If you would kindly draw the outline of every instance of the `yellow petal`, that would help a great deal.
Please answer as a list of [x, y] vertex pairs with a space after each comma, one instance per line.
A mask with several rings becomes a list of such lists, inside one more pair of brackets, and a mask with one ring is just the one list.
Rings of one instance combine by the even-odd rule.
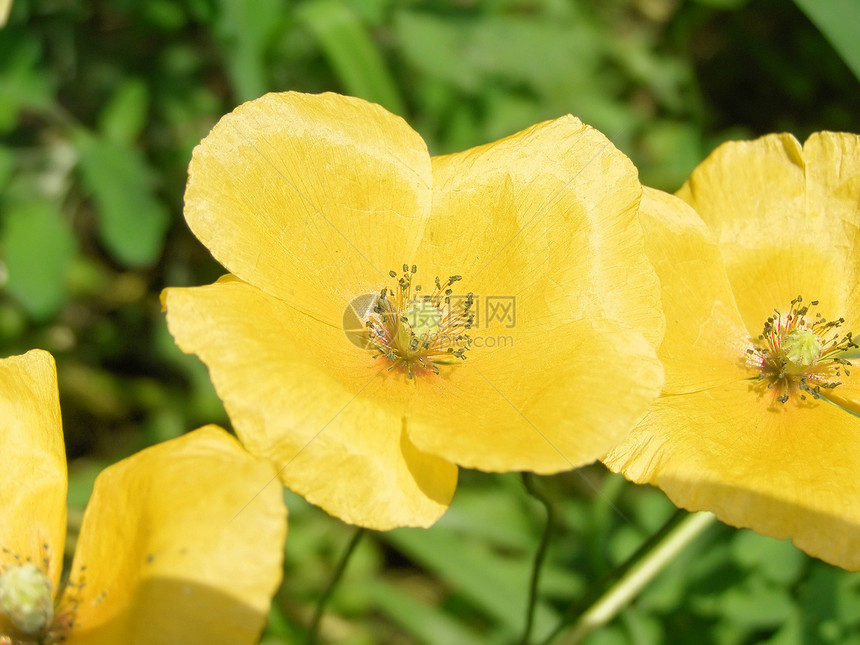
[[222, 119], [194, 151], [185, 198], [185, 216], [193, 232], [231, 273], [308, 313], [338, 321], [344, 306], [356, 294], [377, 291], [390, 270], [408, 262], [430, 210], [431, 167], [424, 141], [400, 118], [369, 102], [333, 94], [311, 95], [290, 92], [268, 95], [244, 104]]
[[739, 309], [750, 333], [759, 334], [765, 319], [776, 309], [786, 313], [793, 298], [801, 294], [805, 301], [820, 300], [819, 310], [827, 319], [860, 317], [860, 294], [856, 287], [860, 273], [860, 259], [857, 252], [860, 175], [860, 136], [847, 134], [819, 133], [812, 136], [803, 148], [790, 134], [773, 134], [753, 141], [724, 143], [696, 169], [677, 195], [695, 208], [715, 234], [723, 256]]
[[3, 519], [0, 525], [0, 568], [23, 560], [46, 565], [55, 590], [60, 579], [66, 526], [67, 473], [55, 365], [51, 355], [41, 350], [33, 350], [25, 354], [0, 360], [0, 474], [0, 506], [3, 510]]
[[209, 426], [147, 449], [106, 469], [98, 478], [84, 518], [70, 577], [74, 585], [66, 588], [60, 604], [60, 612], [72, 611], [73, 627], [65, 643], [95, 645], [170, 643], [204, 643], [216, 645], [235, 645], [256, 643], [266, 619], [271, 597], [281, 581], [284, 540], [286, 536], [286, 514], [280, 486], [271, 483], [276, 474], [270, 465], [249, 456], [232, 436], [216, 426]]
[[[374, 528], [433, 523], [453, 493], [455, 471], [449, 460], [487, 470], [529, 469], [549, 473], [594, 461], [625, 433], [659, 391], [663, 374], [651, 346], [663, 336], [658, 281], [647, 259], [637, 214], [641, 189], [634, 166], [602, 134], [569, 116], [535, 126], [501, 141], [433, 161], [433, 211], [422, 234], [406, 243], [400, 229], [376, 226], [367, 230], [403, 252], [391, 268], [418, 265], [418, 280], [428, 287], [436, 276], [463, 275], [464, 290], [474, 291], [486, 317], [492, 299], [516, 300], [516, 329], [500, 328], [496, 336], [480, 331], [496, 347], [475, 346], [466, 367], [443, 366], [441, 374], [409, 381], [343, 339], [341, 314], [352, 298], [390, 286], [391, 279], [337, 271], [338, 282], [302, 274], [289, 284], [295, 291], [309, 290], [329, 308], [311, 309], [278, 291], [282, 303], [237, 301], [229, 314], [212, 291], [202, 312], [199, 297], [178, 306], [172, 289], [167, 296], [168, 322], [181, 347], [206, 361], [239, 433], [251, 450], [287, 466], [281, 477], [287, 485], [342, 519]], [[294, 261], [331, 268], [332, 248], [289, 246], [280, 250]], [[308, 103], [306, 120], [328, 122], [318, 97], [289, 97], [288, 105]], [[309, 141], [304, 168], [328, 162], [330, 154]], [[293, 128], [282, 131], [279, 146], [289, 150], [306, 146]], [[384, 142], [392, 155], [405, 146], [394, 139]], [[359, 162], [348, 177], [365, 177], [365, 164]], [[379, 195], [368, 193], [364, 208], [371, 212]], [[342, 179], [336, 174], [327, 177], [335, 194]], [[392, 258], [382, 245], [370, 258]], [[360, 139], [341, 138], [360, 152]], [[207, 141], [223, 141], [225, 134], [219, 129]], [[327, 475], [332, 467], [346, 471], [336, 479]], [[288, 209], [279, 209], [287, 217], [302, 220]], [[226, 192], [248, 190], [238, 184]], [[517, 347], [498, 347], [510, 339]]]
[[855, 330], [860, 333], [860, 254], [860, 201], [857, 196], [860, 192], [860, 136], [855, 134], [828, 132], [819, 132], [811, 135], [804, 144], [803, 152], [806, 163], [807, 217], [811, 216], [824, 230], [821, 234], [821, 245], [833, 245], [831, 249], [834, 271], [828, 278], [837, 292], [835, 309], [842, 311], [839, 315], [851, 320]]
[[[532, 291], [544, 298], [549, 312], [557, 318], [545, 320], [547, 328], [571, 320], [606, 315], [641, 333], [655, 344], [662, 338], [663, 323], [657, 278], [645, 255], [641, 229], [637, 217], [641, 189], [634, 166], [602, 133], [570, 116], [531, 127], [506, 139], [457, 154], [433, 158], [433, 214], [427, 225], [417, 261], [419, 269], [429, 268], [439, 276], [463, 275], [462, 288], [484, 297], [513, 295], [519, 298]], [[538, 312], [523, 312], [519, 320], [527, 316]]]
[[[795, 389], [783, 404], [767, 386], [775, 381], [754, 378], [762, 372], [743, 358], [752, 333], [757, 335], [774, 308], [784, 308], [800, 293], [806, 302], [819, 297], [824, 316], [845, 315], [847, 327], [856, 301], [857, 205], [839, 196], [844, 186], [856, 186], [858, 174], [852, 137], [826, 134], [811, 138], [804, 150], [788, 135], [773, 135], [754, 142], [725, 144], [695, 171], [679, 194], [701, 212], [717, 242], [719, 254], [693, 214], [678, 207], [670, 197], [646, 190], [642, 203], [647, 248], [662, 281], [668, 328], [659, 353], [666, 367], [667, 390], [634, 432], [605, 458], [606, 465], [634, 481], [660, 486], [677, 505], [692, 510], [711, 510], [723, 521], [779, 538], [791, 538], [798, 547], [819, 558], [848, 569], [860, 569], [860, 512], [856, 476], [860, 462], [860, 417], [856, 416], [860, 374], [840, 375], [841, 385], [820, 391], [835, 404]], [[730, 292], [719, 259], [725, 260]]]
[[[434, 201], [417, 262], [420, 271], [429, 267], [439, 276], [462, 275], [462, 292], [473, 292], [479, 315], [470, 334], [475, 341], [463, 364], [442, 367], [439, 377], [424, 375], [414, 383], [416, 392], [410, 403], [407, 430], [418, 447], [467, 467], [496, 471], [525, 470], [547, 473], [578, 467], [602, 455], [625, 434], [661, 389], [662, 370], [643, 334], [654, 345], [662, 338], [663, 322], [657, 278], [647, 258], [637, 215], [641, 190], [633, 165], [600, 133], [570, 116], [537, 125], [500, 141], [460, 153], [433, 159]], [[492, 308], [510, 306], [510, 314], [501, 321]]]
[[839, 406], [847, 412], [860, 417], [860, 366], [860, 361], [852, 360], [853, 366], [849, 368], [849, 374], [842, 373], [840, 377], [840, 385], [833, 389], [826, 391], [822, 396], [832, 403]]
[[664, 374], [652, 346], [642, 336], [608, 320], [581, 320], [559, 325], [553, 330], [529, 331], [526, 326], [484, 339], [497, 345], [488, 348], [476, 347], [462, 364], [442, 367], [441, 375], [415, 378], [415, 394], [410, 403], [407, 429], [417, 447], [467, 467], [488, 471], [526, 470], [546, 474], [575, 468], [598, 459], [626, 435], [659, 393]]
[[724, 522], [782, 539], [791, 537], [797, 547], [816, 557], [850, 570], [860, 570], [860, 479], [860, 419], [823, 400], [768, 405], [756, 395], [754, 382], [738, 381], [695, 393], [661, 398], [642, 423], [627, 440], [613, 450], [605, 461], [609, 467], [638, 483], [649, 483], [660, 487], [676, 505], [692, 510], [711, 510]]
[[417, 451], [403, 431], [409, 387], [381, 361], [374, 361], [368, 351], [355, 347], [335, 320], [328, 324], [296, 311], [283, 302], [239, 280], [227, 279], [206, 287], [165, 290], [168, 327], [182, 350], [198, 354], [210, 369], [210, 375], [239, 436], [251, 452], [274, 462], [283, 483], [310, 501], [347, 522], [381, 530], [402, 526], [429, 526], [447, 509], [456, 485], [457, 468], [443, 459]]
[[659, 357], [667, 369], [664, 391], [669, 394], [682, 394], [753, 376], [746, 362], [746, 350], [753, 346], [736, 306], [733, 294], [717, 247], [708, 228], [692, 208], [678, 198], [654, 189], [644, 188], [640, 214], [645, 235], [647, 252], [661, 280], [662, 301], [667, 323], [664, 338], [659, 350]]

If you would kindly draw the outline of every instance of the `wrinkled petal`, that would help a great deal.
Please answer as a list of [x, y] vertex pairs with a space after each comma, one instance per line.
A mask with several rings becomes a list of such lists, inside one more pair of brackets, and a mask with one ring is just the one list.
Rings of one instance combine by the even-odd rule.
[[[767, 317], [801, 293], [806, 303], [815, 296], [850, 310], [857, 284], [839, 284], [842, 277], [854, 274], [857, 251], [850, 224], [858, 222], [856, 191], [853, 212], [835, 195], [858, 178], [845, 151], [849, 139], [825, 133], [812, 137], [803, 151], [793, 138], [778, 134], [752, 142], [725, 144], [698, 168], [678, 195], [701, 210], [709, 227], [705, 229], [694, 212], [680, 207], [670, 196], [646, 189], [641, 203], [647, 250], [661, 280], [668, 328], [658, 353], [666, 368], [666, 389], [637, 428], [603, 460], [607, 465], [633, 481], [659, 486], [678, 505], [691, 510], [710, 510], [725, 522], [779, 538], [791, 538], [800, 549], [845, 569], [860, 570], [860, 512], [856, 474], [860, 465], [860, 419], [855, 412], [860, 375], [852, 368], [838, 377], [842, 385], [822, 389], [822, 399], [795, 388], [783, 403], [777, 396], [772, 379], [762, 377], [761, 359], [746, 355]], [[825, 173], [819, 146], [829, 147], [835, 169]], [[845, 244], [855, 245], [851, 254], [844, 251]], [[837, 202], [829, 215], [827, 201]]]
[[194, 151], [185, 198], [185, 216], [192, 231], [230, 272], [299, 309], [322, 318], [336, 320], [354, 295], [378, 290], [388, 271], [407, 262], [430, 210], [431, 162], [424, 142], [402, 119], [371, 103], [334, 94], [311, 95], [289, 92], [269, 95], [244, 104], [222, 119]]
[[734, 296], [721, 260], [720, 251], [707, 227], [693, 209], [676, 197], [651, 188], [644, 188], [640, 216], [645, 235], [647, 252], [661, 278], [662, 301], [668, 326], [658, 355], [667, 369], [664, 391], [668, 394], [682, 394], [753, 376], [747, 361], [746, 350], [751, 347], [751, 342], [735, 303]]
[[517, 324], [555, 326], [575, 319], [608, 316], [641, 333], [656, 346], [663, 334], [658, 280], [646, 256], [637, 212], [641, 190], [634, 165], [600, 132], [569, 116], [537, 125], [502, 140], [456, 154], [433, 158], [433, 215], [427, 224], [417, 266], [430, 266], [439, 276], [463, 275], [463, 288], [482, 297], [532, 295], [545, 302], [542, 310], [518, 312]]
[[860, 361], [852, 359], [853, 366], [849, 370], [849, 374], [842, 373], [841, 381], [839, 386], [822, 394], [822, 396], [832, 403], [839, 406], [846, 411], [856, 416], [860, 417]]
[[405, 423], [405, 403], [412, 389], [380, 361], [374, 361], [369, 352], [353, 345], [338, 324], [325, 324], [242, 282], [230, 278], [206, 287], [165, 290], [168, 327], [182, 350], [198, 354], [210, 369], [210, 375], [240, 437], [250, 452], [273, 461], [284, 484], [310, 501], [347, 522], [381, 530], [402, 526], [429, 526], [447, 509], [456, 485], [457, 469], [450, 462], [417, 450], [403, 431]]
[[735, 295], [739, 309], [750, 332], [759, 335], [765, 320], [776, 308], [785, 314], [792, 299], [801, 294], [805, 301], [820, 300], [819, 312], [829, 319], [844, 317], [849, 320], [860, 320], [860, 256], [858, 252], [860, 217], [860, 137], [851, 134], [816, 133], [803, 146], [789, 134], [772, 134], [756, 140], [723, 144], [696, 168], [677, 195], [693, 206], [715, 234]]
[[[237, 278], [198, 290], [168, 290], [165, 301], [170, 329], [181, 348], [203, 358], [239, 434], [250, 450], [275, 462], [286, 485], [345, 521], [380, 529], [433, 523], [446, 508], [457, 480], [454, 462], [487, 470], [526, 469], [551, 473], [595, 460], [626, 432], [660, 390], [664, 375], [653, 350], [664, 334], [658, 280], [647, 258], [637, 216], [641, 189], [634, 166], [602, 134], [569, 116], [535, 126], [495, 143], [431, 161], [421, 140], [401, 120], [355, 98], [290, 94], [264, 96], [225, 117], [194, 153], [185, 212], [191, 228]], [[378, 359], [342, 332], [353, 299], [395, 288], [403, 271], [431, 292], [435, 278], [462, 277], [463, 294], [472, 293], [487, 323], [492, 299], [514, 301], [516, 323], [473, 329], [475, 342], [465, 364], [439, 362], [439, 374], [423, 371], [411, 380], [390, 362], [404, 357], [391, 350]], [[382, 347], [390, 334], [396, 349], [406, 327], [384, 329]], [[514, 341], [504, 347], [476, 341], [503, 336]], [[369, 332], [360, 315], [353, 339]]]
[[496, 471], [525, 470], [547, 473], [578, 467], [601, 456], [625, 434], [659, 392], [664, 376], [652, 348], [663, 336], [663, 322], [657, 277], [647, 258], [637, 215], [641, 190], [633, 165], [600, 133], [570, 116], [537, 125], [497, 142], [433, 160], [434, 182], [433, 216], [428, 221], [417, 267], [432, 266], [439, 276], [463, 275], [462, 290], [474, 293], [478, 313], [466, 362], [443, 369], [439, 377], [422, 376], [410, 403], [408, 431], [418, 447], [467, 467]]
[[769, 405], [757, 395], [753, 381], [738, 381], [699, 392], [661, 398], [629, 438], [611, 452], [605, 461], [609, 467], [638, 483], [650, 483], [662, 489], [676, 505], [691, 510], [711, 510], [723, 521], [781, 539], [791, 538], [797, 547], [828, 562], [850, 570], [860, 570], [860, 480], [859, 419], [825, 400]]
[[464, 363], [444, 368], [440, 375], [415, 378], [416, 395], [412, 398], [408, 414], [408, 431], [417, 447], [466, 467], [499, 472], [526, 470], [546, 474], [577, 468], [598, 459], [626, 435], [660, 392], [664, 373], [651, 345], [642, 336], [608, 320], [580, 320], [557, 326], [553, 331], [528, 332], [527, 325], [483, 339], [499, 345], [483, 348], [477, 346]]
[[23, 560], [46, 565], [55, 590], [60, 579], [66, 526], [67, 469], [57, 386], [56, 368], [52, 356], [41, 350], [33, 350], [25, 354], [0, 360], [0, 474], [0, 507], [4, 510], [0, 525], [0, 568]]
[[65, 644], [98, 645], [169, 643], [204, 643], [216, 645], [255, 644], [265, 623], [272, 595], [281, 581], [283, 549], [286, 532], [286, 512], [280, 486], [271, 484], [276, 474], [271, 466], [248, 455], [234, 438], [216, 426], [208, 426], [176, 439], [153, 446], [104, 470], [97, 479], [83, 522], [68, 586], [59, 606], [74, 622]]

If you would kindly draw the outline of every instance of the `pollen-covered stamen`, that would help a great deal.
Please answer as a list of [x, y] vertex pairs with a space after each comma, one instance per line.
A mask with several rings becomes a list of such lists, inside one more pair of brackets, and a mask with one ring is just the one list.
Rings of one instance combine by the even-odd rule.
[[[55, 617], [46, 636], [43, 640], [43, 645], [65, 642], [69, 633], [73, 631], [76, 622], [79, 605], [83, 591], [86, 586], [87, 565], [80, 565], [77, 569], [72, 571], [62, 588], [55, 609]], [[94, 605], [100, 603], [106, 593], [104, 590], [93, 602]]]
[[851, 362], [843, 357], [845, 352], [859, 346], [854, 342], [852, 332], [839, 331], [845, 322], [843, 318], [828, 321], [819, 313], [811, 314], [811, 308], [818, 306], [819, 301], [812, 301], [804, 306], [802, 296], [798, 297], [791, 301], [789, 314], [783, 315], [777, 310], [765, 321], [762, 333], [754, 342], [754, 348], [747, 350], [751, 365], [761, 371], [757, 377], [765, 382], [768, 390], [774, 390], [775, 400], [785, 403], [796, 394], [803, 401], [809, 395], [816, 399], [821, 397], [822, 390], [830, 389], [840, 386], [842, 375], [850, 375]]
[[459, 275], [450, 276], [444, 283], [436, 276], [432, 293], [422, 293], [421, 284], [412, 284], [418, 266], [403, 264], [401, 276], [390, 270], [389, 275], [397, 280], [397, 287], [393, 289], [383, 288], [376, 298], [366, 321], [369, 343], [377, 353], [374, 357], [384, 357], [393, 363], [390, 369], [400, 366], [404, 367], [409, 378], [413, 378], [417, 370], [439, 373], [438, 366], [451, 357], [463, 359], [472, 342], [467, 332], [474, 324], [474, 299], [471, 293], [461, 297], [453, 297], [453, 285], [462, 279]]

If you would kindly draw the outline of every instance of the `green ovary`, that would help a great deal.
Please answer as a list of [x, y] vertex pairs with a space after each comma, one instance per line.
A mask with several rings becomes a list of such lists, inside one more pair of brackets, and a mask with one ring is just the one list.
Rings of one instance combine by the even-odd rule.
[[786, 336], [782, 346], [782, 350], [786, 359], [795, 365], [799, 366], [808, 367], [814, 364], [818, 360], [822, 353], [822, 348], [821, 343], [817, 335], [812, 331], [808, 329], [797, 329], [792, 331]]
[[37, 635], [49, 626], [53, 617], [53, 602], [51, 590], [52, 585], [45, 572], [34, 563], [26, 563], [22, 565], [10, 567], [0, 575], [0, 612], [5, 613], [18, 630], [29, 635]]
[[398, 335], [401, 347], [410, 349], [410, 343], [413, 336], [423, 342], [433, 339], [441, 329], [443, 316], [441, 311], [430, 303], [417, 301], [408, 305], [404, 312], [404, 320], [399, 320]]

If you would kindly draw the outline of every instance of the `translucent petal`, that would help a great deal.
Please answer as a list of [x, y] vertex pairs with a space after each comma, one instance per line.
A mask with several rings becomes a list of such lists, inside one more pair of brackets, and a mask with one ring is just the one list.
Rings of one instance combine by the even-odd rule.
[[760, 397], [754, 381], [737, 381], [699, 392], [661, 398], [639, 427], [605, 459], [609, 467], [638, 483], [649, 483], [660, 487], [675, 504], [689, 510], [711, 510], [724, 522], [782, 539], [791, 537], [796, 546], [821, 559], [850, 570], [860, 570], [860, 482], [856, 475], [860, 470], [860, 419], [823, 400], [767, 404], [767, 393]]
[[408, 261], [430, 211], [431, 162], [424, 142], [403, 120], [370, 103], [334, 94], [313, 95], [290, 92], [268, 95], [244, 104], [224, 117], [194, 151], [185, 198], [185, 217], [193, 232], [231, 273], [313, 315], [337, 319], [351, 296], [379, 289], [388, 271]]
[[720, 257], [720, 251], [707, 227], [692, 208], [675, 196], [645, 187], [641, 205], [641, 221], [645, 232], [648, 255], [661, 278], [662, 300], [667, 322], [665, 336], [659, 350], [659, 357], [667, 369], [664, 391], [668, 394], [679, 394], [703, 389], [754, 375], [747, 363], [746, 351], [753, 345], [735, 304], [733, 293]]
[[558, 325], [554, 330], [531, 330], [527, 323], [499, 335], [483, 337], [483, 341], [495, 345], [475, 347], [463, 363], [441, 367], [440, 376], [424, 375], [415, 379], [416, 394], [410, 401], [407, 430], [418, 447], [466, 467], [501, 472], [527, 470], [546, 474], [572, 469], [597, 460], [626, 435], [660, 391], [664, 375], [653, 348], [642, 336], [608, 320], [580, 320]]
[[805, 301], [820, 300], [819, 311], [828, 319], [843, 317], [850, 320], [860, 320], [860, 256], [857, 252], [860, 222], [860, 137], [851, 134], [816, 133], [803, 146], [789, 134], [773, 134], [756, 140], [723, 144], [695, 170], [677, 195], [694, 207], [714, 233], [719, 245], [741, 314], [750, 332], [759, 335], [765, 319], [776, 309], [786, 313], [793, 298], [801, 294]]
[[497, 142], [434, 160], [434, 206], [419, 253], [418, 270], [430, 267], [438, 276], [463, 275], [460, 291], [473, 293], [478, 316], [470, 335], [474, 341], [465, 363], [442, 367], [441, 375], [416, 378], [417, 395], [410, 400], [408, 432], [419, 447], [467, 467], [498, 471], [517, 470], [556, 472], [592, 462], [623, 436], [659, 391], [663, 373], [644, 337], [655, 345], [663, 336], [663, 320], [657, 278], [647, 258], [637, 215], [641, 189], [631, 162], [600, 133], [570, 116], [537, 125]]
[[67, 471], [54, 360], [46, 351], [33, 350], [25, 354], [0, 360], [0, 455], [2, 462], [0, 481], [0, 507], [5, 511], [0, 525], [0, 567], [26, 560], [45, 565], [55, 590], [60, 579], [66, 526]]
[[537, 125], [502, 140], [456, 154], [433, 158], [433, 215], [427, 224], [419, 254], [418, 267], [444, 277], [450, 274], [463, 275], [462, 288], [485, 298], [504, 296], [543, 298], [546, 317], [539, 322], [535, 312], [529, 312], [532, 327], [543, 322], [548, 329], [574, 319], [608, 316], [641, 333], [655, 344], [662, 338], [663, 323], [657, 278], [646, 256], [637, 214], [641, 189], [634, 166], [602, 133], [569, 116]]
[[69, 582], [59, 608], [73, 619], [73, 628], [64, 643], [94, 645], [169, 643], [204, 643], [216, 645], [255, 644], [265, 623], [272, 595], [281, 581], [284, 540], [286, 536], [286, 510], [273, 467], [245, 452], [234, 438], [216, 426], [209, 426], [144, 450], [104, 470], [98, 478], [83, 520]]
[[441, 458], [417, 450], [402, 429], [407, 422], [405, 403], [413, 390], [369, 352], [354, 346], [341, 328], [299, 313], [281, 301], [243, 282], [230, 278], [206, 287], [166, 290], [164, 297], [170, 331], [183, 351], [196, 353], [209, 367], [212, 380], [242, 441], [251, 452], [273, 461], [284, 484], [346, 522], [382, 530], [400, 526], [429, 526], [447, 509], [456, 485], [457, 467]]
[[790, 135], [771, 135], [755, 141], [724, 144], [695, 170], [678, 195], [700, 212], [716, 242], [720, 256], [693, 214], [677, 207], [669, 197], [647, 190], [642, 201], [647, 248], [662, 282], [668, 329], [659, 353], [666, 367], [667, 389], [635, 431], [605, 458], [607, 465], [636, 482], [659, 485], [677, 505], [693, 510], [710, 510], [726, 522], [779, 538], [789, 538], [810, 554], [847, 569], [860, 569], [860, 515], [856, 474], [860, 465], [859, 373], [840, 375], [841, 385], [822, 391], [829, 401], [794, 392], [784, 404], [744, 359], [745, 347], [777, 307], [785, 314], [792, 299], [801, 294], [805, 302], [820, 299], [819, 309], [826, 318], [844, 317], [847, 330], [856, 330], [858, 247], [860, 152], [857, 136], [822, 133], [811, 137], [803, 149]]

